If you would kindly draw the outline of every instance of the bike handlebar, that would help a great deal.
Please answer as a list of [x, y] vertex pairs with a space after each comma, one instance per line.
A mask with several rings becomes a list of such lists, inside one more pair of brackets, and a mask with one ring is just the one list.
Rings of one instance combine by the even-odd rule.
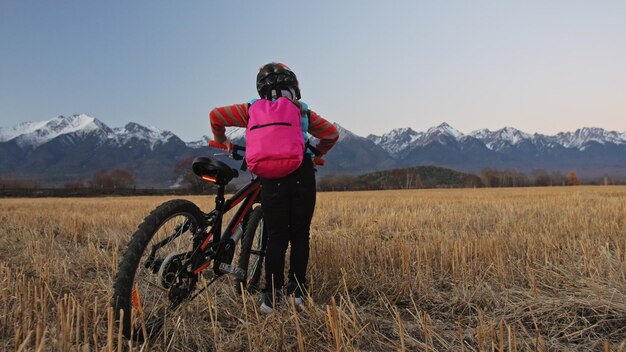
[[[217, 142], [213, 140], [209, 140], [208, 142], [208, 146], [211, 147], [223, 150], [229, 152], [241, 151], [245, 151], [246, 149], [245, 147], [234, 144], [230, 144], [232, 145], [232, 149], [229, 150], [228, 146], [222, 143]], [[320, 157], [322, 156], [314, 156], [313, 161], [314, 165], [318, 165], [321, 166], [325, 165], [325, 160]], [[314, 149], [314, 148], [310, 147], [309, 149]], [[314, 152], [318, 151], [315, 149]]]
[[208, 143], [208, 147], [212, 147], [226, 151], [245, 151], [246, 149], [245, 147], [234, 144], [230, 144], [232, 145], [232, 150], [229, 150], [228, 146], [224, 144], [217, 142], [213, 140], [209, 140]]

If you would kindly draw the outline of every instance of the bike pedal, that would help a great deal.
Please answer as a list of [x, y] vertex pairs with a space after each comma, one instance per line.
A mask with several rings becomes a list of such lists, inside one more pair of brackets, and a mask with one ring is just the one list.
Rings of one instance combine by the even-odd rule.
[[235, 276], [236, 278], [240, 280], [244, 280], [246, 275], [246, 272], [242, 269], [238, 267], [225, 263], [220, 263], [219, 268], [221, 272], [231, 275]]

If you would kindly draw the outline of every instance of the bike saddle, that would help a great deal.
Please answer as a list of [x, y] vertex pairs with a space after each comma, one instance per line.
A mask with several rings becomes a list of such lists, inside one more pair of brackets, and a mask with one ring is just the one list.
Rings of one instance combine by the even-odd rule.
[[223, 162], [207, 157], [196, 157], [192, 163], [192, 168], [195, 174], [210, 182], [212, 182], [223, 186], [229, 183], [234, 177], [238, 177], [238, 171], [232, 168]]

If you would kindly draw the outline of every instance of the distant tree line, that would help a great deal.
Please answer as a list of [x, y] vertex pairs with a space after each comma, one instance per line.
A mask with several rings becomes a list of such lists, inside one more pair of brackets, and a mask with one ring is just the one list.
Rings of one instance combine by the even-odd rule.
[[[564, 175], [558, 171], [535, 170], [527, 174], [516, 170], [500, 170], [493, 168], [484, 169], [477, 175], [435, 166], [420, 166], [416, 167], [378, 171], [359, 175], [343, 174], [334, 174], [321, 178], [317, 184], [319, 191], [343, 191], [434, 188], [520, 187], [539, 186], [570, 186], [584, 184], [611, 185], [626, 184], [626, 178], [617, 179], [607, 176], [582, 181], [573, 170]], [[68, 181], [60, 188], [43, 188], [40, 182], [36, 180], [21, 178], [15, 175], [0, 177], [0, 196], [69, 196], [114, 195], [184, 194], [215, 194], [217, 186], [203, 180], [193, 173], [190, 167], [193, 157], [182, 159], [176, 163], [173, 172], [176, 184], [166, 189], [137, 189], [134, 176], [131, 171], [119, 168], [108, 171], [100, 171], [87, 180]], [[236, 186], [228, 185], [226, 191], [230, 193], [235, 192]]]
[[26, 179], [13, 176], [11, 177], [0, 177], [0, 196], [66, 196], [78, 195], [83, 196], [107, 194], [126, 194], [135, 189], [135, 182], [133, 174], [129, 170], [117, 168], [110, 171], [101, 171], [95, 174], [88, 180], [76, 180], [65, 182], [62, 188], [49, 188], [42, 187], [39, 181]]
[[[558, 171], [549, 172], [542, 169], [537, 169], [528, 174], [515, 170], [500, 170], [492, 168], [483, 169], [479, 176], [474, 174], [460, 172], [445, 168], [432, 166], [420, 166], [420, 167], [396, 169], [374, 172], [361, 175], [337, 174], [324, 177], [318, 183], [318, 189], [322, 191], [341, 191], [432, 188], [467, 188], [490, 187], [571, 186], [584, 184], [573, 170], [564, 175]], [[600, 179], [589, 179], [585, 184], [626, 184], [626, 180], [617, 180], [606, 176]]]
[[403, 189], [432, 188], [437, 188], [482, 187], [481, 179], [475, 175], [435, 166], [419, 166], [421, 167], [386, 170], [368, 173], [360, 175], [340, 174], [331, 175], [323, 178], [318, 182], [318, 190], [325, 191], [366, 190]]
[[0, 189], [39, 189], [41, 186], [40, 182], [36, 180], [22, 178], [11, 175], [8, 176], [0, 177]]
[[564, 175], [559, 171], [548, 172], [542, 169], [538, 169], [533, 171], [528, 175], [522, 172], [514, 170], [500, 170], [488, 168], [481, 171], [481, 179], [485, 187], [514, 187], [543, 186], [569, 186], [583, 184], [573, 169]]
[[[30, 197], [81, 196], [116, 195], [157, 195], [180, 194], [213, 194], [217, 192], [217, 186], [203, 180], [192, 172], [191, 165], [193, 158], [186, 158], [177, 162], [174, 169], [175, 185], [165, 189], [151, 188], [137, 189], [134, 176], [130, 170], [118, 168], [108, 171], [100, 171], [94, 174], [91, 178], [83, 180], [74, 180], [65, 182], [62, 187], [43, 187], [39, 181], [20, 177], [16, 175], [0, 177], [0, 196], [17, 197]], [[226, 187], [226, 192], [234, 192], [236, 187], [231, 185]]]
[[79, 180], [66, 182], [64, 185], [64, 189], [77, 189], [90, 188], [98, 190], [121, 190], [135, 188], [135, 182], [133, 174], [129, 170], [117, 168], [119, 169], [114, 169], [108, 172], [104, 171], [101, 171], [93, 175], [93, 177], [88, 181]]

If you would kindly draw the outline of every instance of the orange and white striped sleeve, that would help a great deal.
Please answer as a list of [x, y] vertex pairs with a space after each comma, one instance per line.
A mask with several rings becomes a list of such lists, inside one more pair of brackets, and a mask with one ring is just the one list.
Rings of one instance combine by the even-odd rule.
[[319, 143], [314, 147], [322, 153], [325, 154], [332, 148], [339, 138], [339, 134], [335, 126], [325, 119], [313, 111], [309, 110], [309, 125], [308, 132], [315, 137], [319, 139]]
[[209, 115], [211, 127], [215, 142], [224, 143], [226, 140], [225, 127], [246, 127], [249, 118], [248, 111], [249, 103], [243, 103], [241, 104], [237, 104], [215, 108], [210, 111]]

